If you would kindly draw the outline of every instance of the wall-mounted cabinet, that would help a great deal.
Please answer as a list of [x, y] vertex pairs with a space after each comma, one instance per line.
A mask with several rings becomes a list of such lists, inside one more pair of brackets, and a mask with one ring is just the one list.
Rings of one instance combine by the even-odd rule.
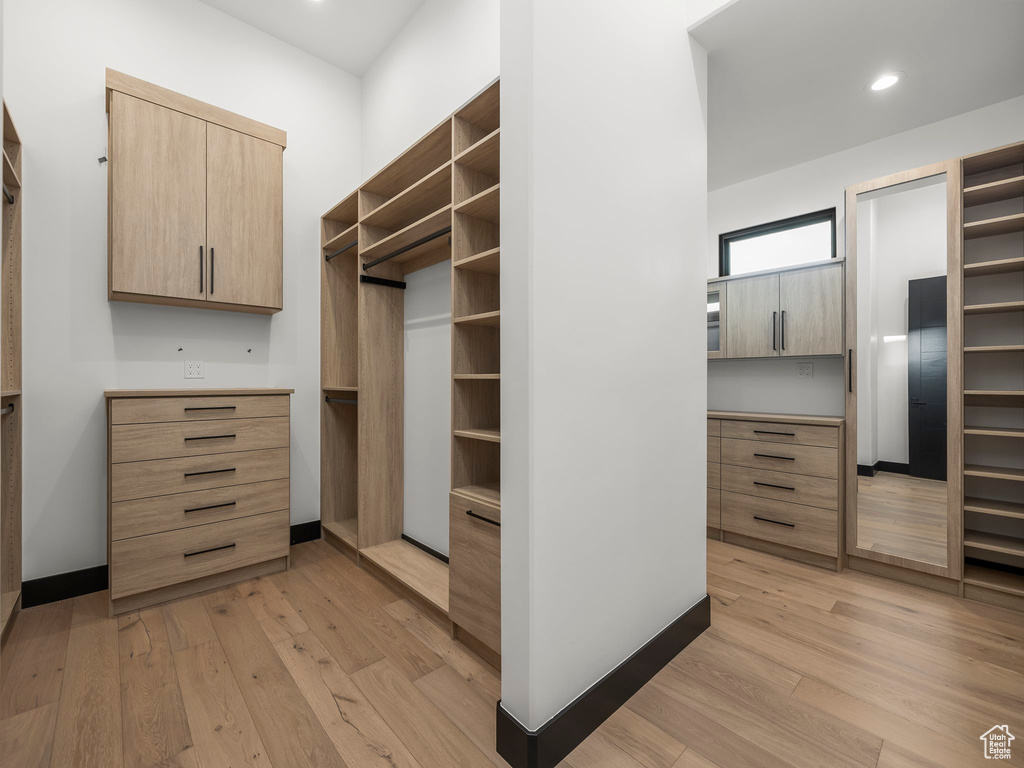
[[168, 304], [269, 314], [282, 310], [283, 264], [282, 167], [286, 133], [113, 71], [107, 71], [109, 125], [108, 166], [108, 297], [113, 300]]

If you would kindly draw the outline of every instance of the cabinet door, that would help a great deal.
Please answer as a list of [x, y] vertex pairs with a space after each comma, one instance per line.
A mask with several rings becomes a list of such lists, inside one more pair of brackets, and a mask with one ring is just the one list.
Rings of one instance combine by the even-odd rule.
[[713, 359], [726, 357], [727, 348], [726, 309], [726, 283], [709, 283], [707, 290], [707, 353], [708, 359]]
[[282, 186], [282, 147], [214, 124], [208, 124], [207, 241], [210, 250], [208, 300], [217, 302], [277, 309], [282, 308], [282, 261], [283, 239]]
[[449, 615], [451, 620], [490, 648], [500, 653], [501, 600], [500, 595], [500, 510], [484, 504], [474, 504], [452, 493], [450, 499], [449, 538]]
[[839, 355], [843, 353], [843, 279], [842, 264], [836, 264], [808, 269], [782, 273], [780, 284], [780, 320], [779, 337], [780, 355], [786, 356]]
[[112, 92], [110, 115], [110, 243], [109, 284], [111, 292], [203, 300], [206, 296], [202, 268], [203, 256], [200, 250], [206, 239], [206, 122], [118, 92]]
[[764, 276], [740, 279], [728, 282], [728, 336], [727, 357], [732, 358], [778, 357], [777, 323], [779, 306], [779, 274]]

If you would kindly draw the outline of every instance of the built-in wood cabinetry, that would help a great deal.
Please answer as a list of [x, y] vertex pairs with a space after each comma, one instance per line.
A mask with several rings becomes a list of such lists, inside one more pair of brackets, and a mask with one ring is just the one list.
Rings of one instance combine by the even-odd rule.
[[282, 170], [286, 133], [113, 71], [107, 70], [107, 108], [109, 113], [108, 178], [108, 295], [113, 300], [169, 304], [270, 314], [282, 310], [283, 246]]

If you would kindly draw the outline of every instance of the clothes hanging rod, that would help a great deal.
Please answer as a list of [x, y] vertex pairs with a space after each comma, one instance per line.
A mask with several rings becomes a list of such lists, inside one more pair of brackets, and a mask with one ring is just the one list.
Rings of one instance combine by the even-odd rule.
[[358, 405], [358, 400], [352, 399], [333, 398], [329, 396], [325, 396], [325, 402], [333, 404]]
[[0, 410], [0, 415], [7, 415], [11, 413], [15, 410], [15, 403], [11, 402], [8, 406]]
[[9, 190], [5, 184], [3, 184], [3, 192], [4, 196], [9, 204], [14, 204], [15, 200], [14, 196]]
[[360, 275], [360, 282], [388, 287], [397, 288], [402, 290], [406, 290], [406, 282], [364, 275]]
[[335, 257], [349, 250], [354, 247], [358, 244], [358, 238], [350, 243], [347, 244], [340, 249], [326, 256], [325, 260], [329, 262], [331, 260]]
[[431, 234], [419, 239], [388, 254], [363, 265], [363, 270], [367, 270], [379, 264], [389, 260], [446, 234], [452, 230], [450, 225]]

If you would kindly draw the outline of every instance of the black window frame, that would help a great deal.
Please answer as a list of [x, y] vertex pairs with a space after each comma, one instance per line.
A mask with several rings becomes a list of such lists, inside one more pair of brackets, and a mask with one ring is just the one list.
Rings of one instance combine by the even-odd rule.
[[[830, 258], [836, 258], [836, 228], [837, 224], [836, 207], [822, 210], [728, 232], [719, 235], [719, 277], [731, 277], [730, 248], [731, 243], [762, 235], [794, 229], [809, 225], [829, 221], [831, 229], [831, 253]], [[776, 267], [766, 266], [763, 271], [769, 271]]]

